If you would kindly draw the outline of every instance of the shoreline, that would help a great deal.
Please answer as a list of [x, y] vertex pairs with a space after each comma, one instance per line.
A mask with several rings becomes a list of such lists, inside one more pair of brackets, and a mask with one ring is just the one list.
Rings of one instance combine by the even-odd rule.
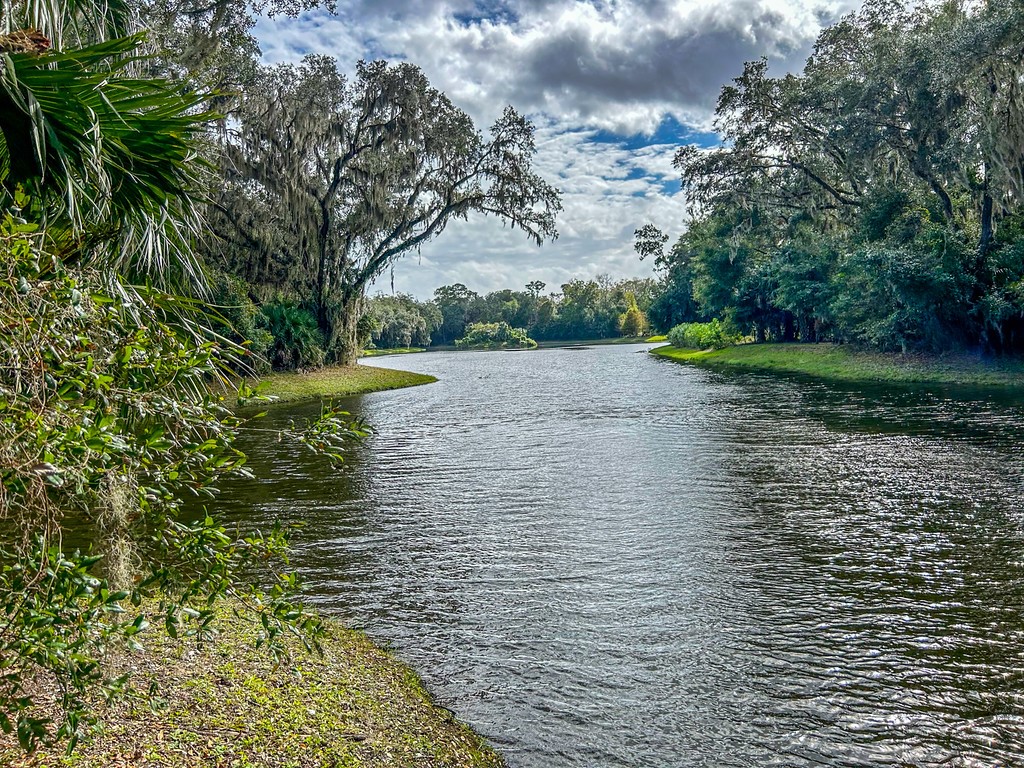
[[819, 379], [851, 383], [914, 384], [1024, 388], [1024, 359], [994, 360], [965, 355], [945, 355], [941, 356], [911, 355], [905, 356], [854, 349], [846, 345], [785, 343], [764, 343], [760, 344], [743, 344], [718, 350], [690, 350], [667, 345], [650, 350], [652, 355], [665, 359], [712, 369], [761, 372], [807, 376]]
[[667, 337], [663, 335], [640, 337], [613, 337], [600, 339], [566, 340], [552, 340], [538, 341], [536, 347], [530, 348], [486, 348], [480, 347], [460, 348], [452, 344], [431, 346], [426, 348], [402, 348], [391, 350], [372, 350], [364, 351], [362, 357], [370, 357], [401, 354], [413, 354], [421, 352], [462, 352], [485, 351], [529, 351], [545, 349], [590, 346], [659, 343], [666, 341]]
[[276, 372], [263, 377], [260, 382], [260, 394], [277, 398], [270, 405], [286, 404], [319, 399], [339, 398], [422, 385], [436, 382], [437, 378], [429, 375], [368, 365], [332, 366], [306, 372]]
[[[425, 768], [505, 768], [503, 758], [478, 734], [433, 700], [414, 671], [360, 632], [343, 626], [338, 620], [324, 617], [328, 635], [322, 640], [323, 656], [306, 652], [298, 641], [288, 642], [289, 659], [277, 666], [267, 652], [255, 650], [257, 614], [242, 610], [238, 619], [226, 604], [214, 621], [218, 636], [201, 646], [156, 635], [146, 638], [145, 650], [122, 655], [115, 661], [132, 670], [135, 689], [144, 693], [140, 698], [125, 696], [98, 708], [104, 731], [82, 742], [69, 757], [62, 745], [25, 755], [12, 735], [0, 735], [0, 764], [19, 768], [103, 768], [109, 766], [142, 764], [162, 768], [190, 765], [243, 765], [255, 768], [286, 766], [377, 768], [396, 765], [416, 765]], [[157, 682], [159, 708], [149, 706], [145, 693], [150, 682]]]
[[428, 351], [427, 347], [405, 347], [401, 348], [365, 349], [361, 351], [360, 358], [386, 356], [400, 354], [414, 354]]

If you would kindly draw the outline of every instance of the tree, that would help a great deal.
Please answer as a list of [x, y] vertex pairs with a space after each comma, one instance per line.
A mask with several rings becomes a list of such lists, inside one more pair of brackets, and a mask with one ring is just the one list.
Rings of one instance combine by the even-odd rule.
[[542, 281], [536, 280], [530, 282], [525, 286], [530, 295], [538, 299], [546, 286], [546, 284]]
[[421, 71], [410, 63], [360, 62], [354, 82], [346, 81], [331, 58], [311, 55], [298, 67], [284, 65], [263, 71], [255, 87], [244, 95], [236, 125], [224, 131], [225, 185], [216, 203], [215, 229], [228, 247], [222, 249], [234, 268], [255, 282], [277, 286], [310, 302], [326, 339], [332, 361], [353, 364], [358, 353], [358, 327], [366, 286], [399, 258], [440, 234], [450, 222], [476, 212], [498, 216], [539, 244], [557, 235], [553, 224], [560, 205], [558, 192], [532, 171], [531, 162], [535, 149], [532, 125], [509, 107], [493, 125], [488, 140], [475, 130], [470, 118], [428, 83]]
[[619, 332], [626, 337], [636, 337], [641, 335], [645, 332], [647, 325], [646, 317], [642, 311], [638, 307], [635, 295], [631, 292], [627, 294], [627, 308], [625, 312], [619, 316], [618, 323]]
[[393, 296], [379, 295], [369, 300], [367, 315], [371, 328], [371, 340], [375, 347], [385, 349], [429, 346], [432, 332], [436, 330], [442, 321], [442, 314], [438, 307], [430, 302], [418, 302], [411, 295], [399, 294]]
[[452, 344], [464, 335], [466, 326], [479, 318], [479, 312], [481, 300], [479, 295], [459, 282], [453, 285], [440, 287], [434, 291], [434, 302], [441, 312], [441, 322], [432, 336], [433, 344]]
[[602, 288], [596, 280], [574, 279], [562, 285], [562, 297], [558, 305], [558, 332], [564, 339], [579, 339], [594, 338], [601, 335], [600, 329], [603, 324], [599, 312]]

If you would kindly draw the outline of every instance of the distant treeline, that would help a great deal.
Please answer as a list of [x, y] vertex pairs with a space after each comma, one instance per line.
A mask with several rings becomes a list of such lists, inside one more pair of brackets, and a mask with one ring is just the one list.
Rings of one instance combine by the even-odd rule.
[[530, 282], [522, 291], [506, 289], [481, 295], [458, 283], [437, 288], [431, 301], [419, 301], [409, 295], [380, 295], [368, 300], [362, 330], [369, 343], [379, 348], [425, 347], [432, 345], [452, 345], [465, 336], [470, 326], [481, 323], [506, 323], [514, 328], [524, 329], [529, 337], [538, 341], [598, 339], [642, 335], [652, 327], [660, 327], [664, 314], [660, 301], [665, 289], [652, 278], [613, 281], [605, 275], [592, 280], [577, 279], [562, 285], [560, 292], [545, 292], [546, 284], [539, 281]]
[[823, 30], [802, 74], [769, 77], [765, 60], [748, 63], [740, 77], [721, 91], [714, 124], [724, 144], [713, 150], [684, 147], [675, 158], [693, 211], [689, 227], [670, 249], [662, 250], [668, 238], [650, 225], [637, 231], [638, 252], [658, 258], [667, 290], [659, 300], [670, 324], [721, 318], [740, 333], [759, 339], [856, 342], [895, 351], [967, 348], [997, 353], [1024, 352], [1024, 11], [1018, 2], [902, 4], [872, 0], [860, 11]]

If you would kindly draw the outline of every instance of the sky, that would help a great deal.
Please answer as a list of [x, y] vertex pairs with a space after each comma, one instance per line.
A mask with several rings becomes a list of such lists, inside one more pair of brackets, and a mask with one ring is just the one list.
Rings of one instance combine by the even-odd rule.
[[534, 122], [537, 140], [536, 171], [561, 191], [564, 209], [558, 218], [559, 239], [538, 247], [497, 219], [478, 215], [452, 222], [442, 235], [401, 260], [370, 291], [403, 292], [428, 300], [438, 286], [459, 282], [482, 294], [503, 288], [522, 289], [529, 281], [542, 280], [550, 293], [569, 280], [606, 274], [614, 279], [653, 275], [653, 264], [639, 261], [632, 247], [634, 229], [651, 222], [675, 237], [685, 229], [685, 199], [672, 160], [680, 145], [714, 146], [719, 141], [712, 128], [713, 107], [722, 86], [741, 73], [744, 62], [766, 56], [774, 74], [800, 70], [820, 29], [856, 7], [850, 0], [357, 0], [337, 0], [337, 14], [318, 8], [294, 18], [261, 19], [256, 28], [265, 63], [296, 62], [308, 53], [332, 54], [344, 71], [353, 71], [360, 58], [413, 62], [485, 131], [509, 103]]

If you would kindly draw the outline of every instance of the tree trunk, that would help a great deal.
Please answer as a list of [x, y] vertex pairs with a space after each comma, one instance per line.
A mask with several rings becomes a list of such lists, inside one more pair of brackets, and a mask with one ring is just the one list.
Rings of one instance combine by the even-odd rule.
[[359, 322], [363, 313], [363, 298], [360, 292], [355, 292], [350, 296], [346, 296], [339, 307], [332, 313], [333, 317], [328, 344], [328, 356], [334, 363], [345, 366], [356, 365], [361, 349], [359, 334]]
[[793, 342], [795, 339], [795, 329], [794, 318], [792, 314], [787, 311], [784, 315], [781, 333], [783, 342]]
[[993, 200], [986, 188], [982, 198], [981, 223], [981, 231], [978, 252], [979, 260], [984, 260], [991, 246], [994, 234], [993, 217]]

